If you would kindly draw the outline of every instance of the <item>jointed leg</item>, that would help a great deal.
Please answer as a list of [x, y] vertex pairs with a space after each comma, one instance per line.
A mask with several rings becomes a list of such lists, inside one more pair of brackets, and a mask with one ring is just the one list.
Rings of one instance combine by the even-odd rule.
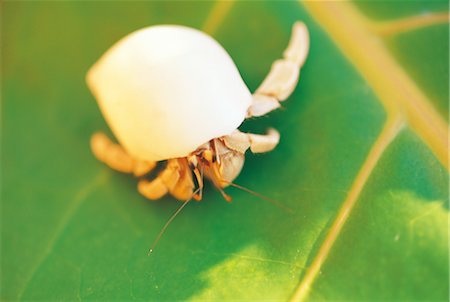
[[[180, 200], [186, 200], [193, 196], [194, 184], [190, 169], [185, 159], [172, 159], [168, 161], [167, 166], [154, 180], [150, 181], [143, 179], [138, 182], [138, 191], [146, 197], [153, 200], [158, 199], [168, 193], [172, 194], [176, 198]], [[121, 146], [111, 141], [105, 134], [98, 132], [93, 135], [91, 139], [91, 148], [96, 158], [103, 162], [110, 167], [121, 172], [128, 173], [132, 173], [138, 177], [145, 175], [155, 168], [157, 162], [138, 161], [129, 156]]]
[[[181, 169], [179, 170], [180, 176], [178, 181], [174, 187], [170, 190], [171, 195], [175, 197], [176, 199], [181, 200], [186, 200], [193, 196], [194, 186], [194, 182], [193, 182], [191, 170], [189, 168], [188, 164], [184, 161], [185, 162], [181, 164]], [[203, 187], [203, 186], [199, 187], [201, 192]]]
[[167, 167], [153, 180], [149, 181], [144, 179], [139, 181], [138, 186], [138, 191], [146, 197], [153, 200], [158, 199], [168, 193], [170, 193], [176, 198], [180, 200], [186, 200], [192, 196], [194, 185], [190, 171], [186, 161], [182, 159], [172, 159], [168, 161]]
[[261, 116], [280, 107], [279, 102], [285, 100], [293, 91], [299, 79], [300, 69], [303, 65], [309, 50], [309, 36], [306, 26], [300, 22], [296, 22], [293, 27], [291, 38], [288, 47], [283, 54], [283, 59], [275, 61], [269, 73], [262, 83], [253, 95], [253, 100], [246, 117]]
[[141, 176], [149, 172], [156, 166], [156, 162], [137, 161], [129, 156], [126, 152], [120, 145], [116, 144], [109, 139], [106, 135], [100, 132], [96, 132], [91, 138], [90, 142], [92, 151], [97, 159], [103, 162], [110, 167], [118, 171], [125, 173], [133, 173], [137, 176]]
[[135, 164], [133, 170], [133, 174], [137, 177], [143, 176], [151, 171], [155, 168], [157, 163], [156, 162], [140, 161], [135, 161]]
[[279, 142], [280, 135], [277, 130], [272, 128], [268, 130], [267, 134], [263, 135], [243, 133], [237, 130], [231, 134], [222, 138], [226, 146], [231, 149], [239, 152], [243, 154], [248, 148], [254, 153], [261, 153], [268, 152], [274, 149]]
[[163, 183], [162, 179], [158, 177], [154, 180], [150, 181], [143, 179], [138, 182], [138, 192], [141, 194], [145, 197], [152, 200], [156, 200], [160, 198], [168, 193], [168, 189], [166, 185]]
[[143, 195], [148, 198], [153, 200], [158, 199], [167, 194], [172, 187], [178, 182], [179, 177], [178, 168], [178, 161], [173, 159], [168, 161], [167, 166], [155, 179], [150, 181], [143, 179], [138, 182], [138, 191]]

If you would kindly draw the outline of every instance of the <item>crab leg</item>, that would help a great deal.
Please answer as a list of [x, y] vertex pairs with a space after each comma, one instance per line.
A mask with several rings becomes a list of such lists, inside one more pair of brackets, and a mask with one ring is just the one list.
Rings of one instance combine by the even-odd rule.
[[180, 200], [185, 200], [192, 196], [194, 185], [192, 178], [187, 162], [180, 159], [169, 159], [167, 166], [155, 179], [150, 181], [143, 179], [138, 182], [138, 191], [147, 198], [153, 200], [158, 199], [168, 193], [172, 194], [176, 198]]
[[138, 191], [147, 198], [152, 200], [160, 198], [166, 194], [175, 187], [180, 178], [180, 172], [179, 174], [180, 167], [178, 162], [176, 159], [167, 160], [169, 161], [165, 169], [159, 173], [155, 179], [150, 181], [143, 179], [138, 182]]
[[159, 177], [154, 180], [150, 181], [143, 179], [138, 182], [138, 192], [145, 197], [151, 200], [156, 200], [162, 197], [168, 193], [168, 189], [166, 185], [164, 183], [161, 178], [160, 179]]
[[141, 176], [149, 172], [156, 166], [156, 162], [140, 161], [136, 160], [129, 156], [126, 152], [120, 145], [116, 144], [109, 139], [104, 133], [98, 132], [91, 136], [90, 145], [91, 143], [91, 149], [96, 158], [110, 167], [118, 171], [125, 173], [132, 173], [136, 176]]
[[261, 153], [268, 152], [272, 150], [276, 147], [279, 142], [280, 135], [278, 131], [272, 128], [271, 127], [265, 135], [244, 133], [237, 130], [231, 134], [222, 138], [226, 146], [231, 149], [239, 152], [243, 154], [249, 148], [254, 153]]
[[186, 200], [193, 196], [194, 186], [191, 173], [188, 170], [187, 172], [182, 175], [181, 175], [179, 180], [172, 190], [170, 190], [171, 195], [177, 199], [180, 200]]
[[296, 22], [293, 27], [291, 38], [288, 46], [283, 54], [283, 58], [274, 62], [269, 73], [253, 95], [252, 103], [249, 108], [247, 113], [247, 117], [257, 116], [261, 116], [280, 107], [280, 101], [284, 101], [294, 90], [298, 81], [300, 73], [300, 69], [303, 65], [307, 56], [309, 49], [309, 35], [306, 26], [301, 22]]
[[[183, 159], [179, 159], [180, 168], [179, 169], [179, 178], [176, 184], [170, 190], [171, 195], [175, 197], [176, 199], [181, 200], [186, 200], [193, 196], [194, 184], [192, 174], [187, 161]], [[200, 187], [200, 191], [202, 187], [203, 189], [203, 186]], [[195, 193], [194, 196], [195, 198]]]

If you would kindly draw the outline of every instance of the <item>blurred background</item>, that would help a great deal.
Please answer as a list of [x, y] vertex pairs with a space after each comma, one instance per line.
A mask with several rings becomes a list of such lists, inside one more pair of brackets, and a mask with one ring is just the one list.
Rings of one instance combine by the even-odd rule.
[[[448, 228], [448, 128], [449, 38], [447, 1], [270, 2], [226, 1], [147, 1], [131, 2], [109, 1], [2, 1], [1, 6], [2, 143], [1, 179], [1, 299], [5, 301], [28, 300], [242, 300], [254, 299], [306, 301], [323, 300], [449, 300]], [[132, 31], [155, 24], [181, 24], [203, 30], [219, 41], [233, 58], [251, 92], [258, 86], [287, 45], [292, 24], [298, 20], [304, 21], [310, 30], [311, 48], [297, 88], [281, 109], [267, 116], [245, 122], [241, 129], [258, 133], [270, 126], [280, 130], [281, 142], [273, 152], [259, 155], [247, 154], [245, 167], [235, 182], [281, 202], [295, 211], [288, 213], [257, 197], [234, 188], [226, 189], [234, 200], [229, 205], [212, 186], [207, 186], [203, 202], [189, 204], [170, 226], [153, 254], [148, 258], [147, 250], [164, 224], [180, 203], [169, 197], [153, 202], [138, 195], [135, 178], [111, 170], [94, 159], [89, 148], [89, 136], [98, 129], [110, 133], [93, 97], [85, 85], [85, 74], [92, 64], [115, 42]]]

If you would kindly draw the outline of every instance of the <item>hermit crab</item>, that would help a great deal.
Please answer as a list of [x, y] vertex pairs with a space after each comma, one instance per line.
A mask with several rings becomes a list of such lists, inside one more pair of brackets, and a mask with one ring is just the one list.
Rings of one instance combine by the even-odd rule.
[[244, 133], [237, 129], [246, 118], [261, 116], [280, 107], [280, 102], [285, 100], [293, 91], [298, 81], [300, 72], [309, 51], [309, 38], [306, 26], [300, 22], [296, 22], [293, 27], [290, 42], [281, 59], [274, 62], [269, 73], [257, 90], [251, 94], [230, 56], [213, 38], [198, 30], [178, 25], [161, 25], [148, 27], [132, 33], [118, 42], [101, 57], [87, 73], [87, 82], [109, 126], [120, 144], [113, 143], [104, 133], [95, 133], [91, 139], [91, 148], [96, 158], [113, 169], [139, 177], [138, 191], [147, 198], [155, 200], [169, 193], [178, 200], [201, 199], [204, 178], [211, 180], [228, 202], [232, 199], [223, 191], [239, 175], [244, 163], [244, 154], [249, 149], [254, 153], [268, 152], [275, 148], [279, 141], [279, 133], [272, 128], [264, 135]]

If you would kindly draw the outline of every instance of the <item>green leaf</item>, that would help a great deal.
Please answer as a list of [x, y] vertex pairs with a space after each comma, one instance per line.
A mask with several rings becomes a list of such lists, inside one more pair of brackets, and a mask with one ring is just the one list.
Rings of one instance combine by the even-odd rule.
[[[2, 2], [2, 123], [1, 299], [6, 300], [245, 300], [255, 299], [304, 301], [321, 300], [449, 300], [447, 135], [448, 129], [448, 5], [447, 1], [349, 2], [49, 2], [8, 2]], [[136, 179], [111, 170], [94, 159], [89, 149], [89, 136], [96, 130], [109, 131], [84, 80], [86, 71], [107, 48], [129, 32], [151, 24], [176, 23], [202, 29], [213, 35], [231, 54], [249, 87], [254, 90], [286, 47], [292, 24], [297, 20], [305, 21], [310, 31], [312, 47], [298, 87], [282, 109], [266, 117], [247, 121], [241, 129], [258, 133], [270, 126], [280, 130], [281, 142], [273, 152], [259, 155], [247, 154], [245, 167], [236, 183], [278, 200], [295, 211], [291, 214], [279, 209], [272, 204], [234, 188], [226, 189], [235, 201], [227, 204], [209, 184], [202, 202], [189, 204], [170, 226], [152, 255], [147, 257], [147, 250], [165, 222], [180, 204], [168, 196], [153, 203], [136, 193]]]

